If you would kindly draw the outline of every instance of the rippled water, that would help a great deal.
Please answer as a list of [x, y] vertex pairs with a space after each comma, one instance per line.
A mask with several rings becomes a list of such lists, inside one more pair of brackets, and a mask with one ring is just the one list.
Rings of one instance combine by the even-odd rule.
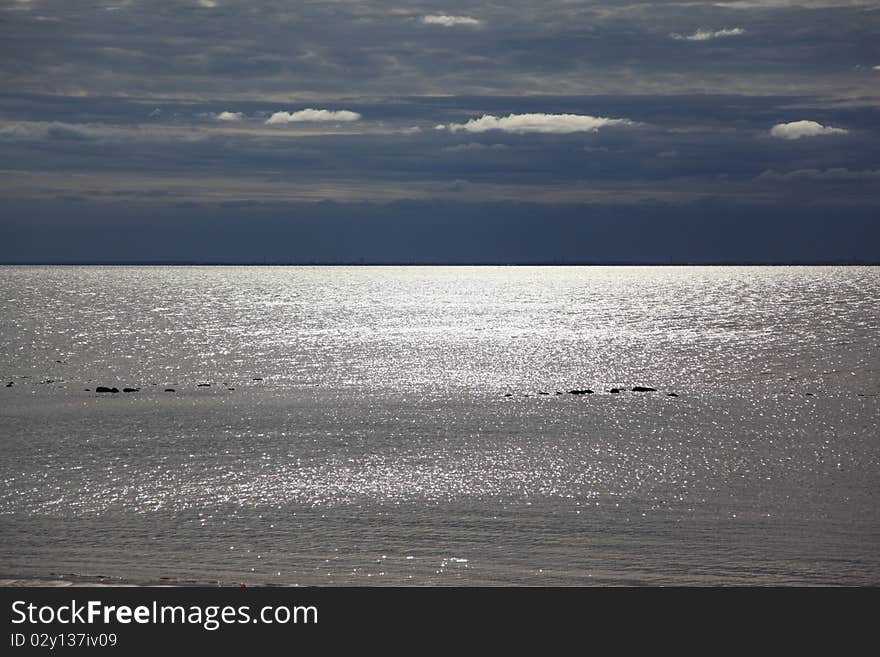
[[[279, 584], [880, 584], [880, 268], [642, 267], [313, 267], [1, 267], [0, 277], [0, 377], [0, 433], [0, 577], [110, 578], [114, 581]], [[95, 394], [98, 385], [140, 388], [137, 393]], [[656, 392], [631, 392], [635, 385], [654, 387]]]

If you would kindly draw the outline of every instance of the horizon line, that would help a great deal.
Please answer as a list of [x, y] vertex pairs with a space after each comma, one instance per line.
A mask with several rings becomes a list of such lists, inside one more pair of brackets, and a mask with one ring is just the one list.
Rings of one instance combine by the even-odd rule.
[[182, 260], [98, 260], [54, 261], [50, 260], [6, 261], [0, 262], [0, 266], [316, 266], [329, 267], [374, 266], [410, 266], [414, 267], [463, 266], [538, 266], [544, 267], [557, 266], [880, 266], [880, 260], [841, 259], [813, 260], [691, 260], [687, 261], [653, 260], [603, 260], [563, 261], [545, 260], [523, 261], [480, 260], [459, 262], [439, 261], [372, 260], [358, 260], [332, 261], [325, 260], [305, 261], [300, 260], [290, 261]]

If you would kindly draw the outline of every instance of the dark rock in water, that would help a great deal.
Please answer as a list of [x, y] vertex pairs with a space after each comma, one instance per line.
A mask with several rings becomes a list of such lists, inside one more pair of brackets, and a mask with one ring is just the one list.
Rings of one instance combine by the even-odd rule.
[[506, 393], [504, 396], [509, 398], [513, 396], [512, 393]]
[[574, 389], [572, 390], [568, 390], [569, 394], [576, 395], [593, 394], [593, 391], [589, 389]]
[[545, 391], [539, 391], [538, 394], [541, 395], [545, 395], [543, 396], [549, 395], [549, 393]]
[[255, 377], [251, 380], [256, 381], [263, 381], [263, 378], [261, 377]]
[[634, 386], [631, 390], [631, 391], [636, 392], [651, 392], [656, 391], [656, 389], [651, 387], [643, 386]]
[[123, 392], [128, 393], [135, 392], [139, 392], [139, 388], [135, 388], [125, 387], [127, 388], [123, 388]]
[[173, 388], [166, 388], [165, 387], [164, 392], [175, 392], [177, 391]]
[[56, 360], [53, 362], [58, 363], [62, 363], [64, 362], [60, 360]]
[[227, 390], [230, 391], [235, 391], [235, 388], [229, 387], [227, 387]]
[[111, 387], [113, 388], [103, 386], [99, 386], [95, 388], [95, 392], [100, 393], [118, 393], [119, 389], [115, 387]]
[[8, 382], [6, 385], [6, 387], [12, 387], [14, 384], [14, 382]]
[[676, 393], [672, 392], [667, 394], [668, 397], [676, 397], [680, 396]]
[[612, 394], [618, 394], [622, 391], [618, 388], [613, 388], [608, 391]]
[[809, 392], [805, 393], [805, 396], [814, 396], [814, 394]]
[[89, 392], [92, 390], [90, 389], [85, 389], [83, 390]]
[[555, 394], [556, 395], [560, 395], [564, 394], [564, 393], [560, 391], [556, 391]]
[[198, 386], [196, 387], [209, 387], [212, 385], [208, 383], [201, 383], [196, 385]]

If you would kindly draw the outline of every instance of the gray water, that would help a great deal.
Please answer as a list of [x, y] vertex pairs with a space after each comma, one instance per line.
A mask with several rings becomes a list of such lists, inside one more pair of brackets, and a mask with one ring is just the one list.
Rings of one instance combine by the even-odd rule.
[[[880, 584], [880, 268], [862, 267], [314, 267], [1, 267], [0, 277], [0, 385], [0, 427], [0, 579], [296, 585]], [[98, 386], [139, 387], [139, 392], [97, 394]], [[656, 392], [631, 392], [636, 385], [655, 387]]]

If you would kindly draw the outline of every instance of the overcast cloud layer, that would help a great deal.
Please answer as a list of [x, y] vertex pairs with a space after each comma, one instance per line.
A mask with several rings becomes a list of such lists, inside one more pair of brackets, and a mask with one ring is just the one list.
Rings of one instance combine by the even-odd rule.
[[[154, 222], [158, 244], [187, 243], [181, 236], [216, 212], [225, 221], [212, 233], [217, 253], [233, 254], [243, 240], [234, 222], [252, 226], [254, 244], [297, 239], [300, 259], [310, 243], [330, 258], [342, 215], [373, 237], [405, 221], [413, 243], [397, 242], [397, 261], [418, 252], [419, 222], [440, 221], [437, 208], [459, 207], [474, 222], [488, 258], [533, 260], [528, 251], [536, 215], [555, 227], [544, 239], [541, 258], [551, 257], [553, 240], [568, 256], [587, 246], [587, 230], [571, 228], [577, 215], [588, 223], [618, 216], [625, 236], [635, 220], [674, 224], [679, 214], [708, 222], [702, 243], [674, 231], [657, 231], [658, 247], [696, 260], [711, 252], [714, 215], [750, 217], [756, 232], [743, 242], [742, 260], [767, 238], [760, 217], [826, 216], [850, 228], [853, 250], [880, 246], [862, 219], [877, 213], [880, 158], [880, 8], [875, 2], [853, 0], [618, 3], [609, 1], [469, 2], [162, 0], [77, 1], [0, 0], [0, 242], [0, 260], [114, 258], [125, 241], [126, 221]], [[86, 248], [68, 233], [93, 231], [118, 237]], [[212, 258], [210, 249], [192, 247], [192, 258]], [[46, 223], [63, 222], [63, 231], [45, 231]], [[502, 250], [497, 225], [508, 221]], [[122, 259], [138, 260], [137, 247]], [[525, 252], [513, 247], [521, 235]]]

